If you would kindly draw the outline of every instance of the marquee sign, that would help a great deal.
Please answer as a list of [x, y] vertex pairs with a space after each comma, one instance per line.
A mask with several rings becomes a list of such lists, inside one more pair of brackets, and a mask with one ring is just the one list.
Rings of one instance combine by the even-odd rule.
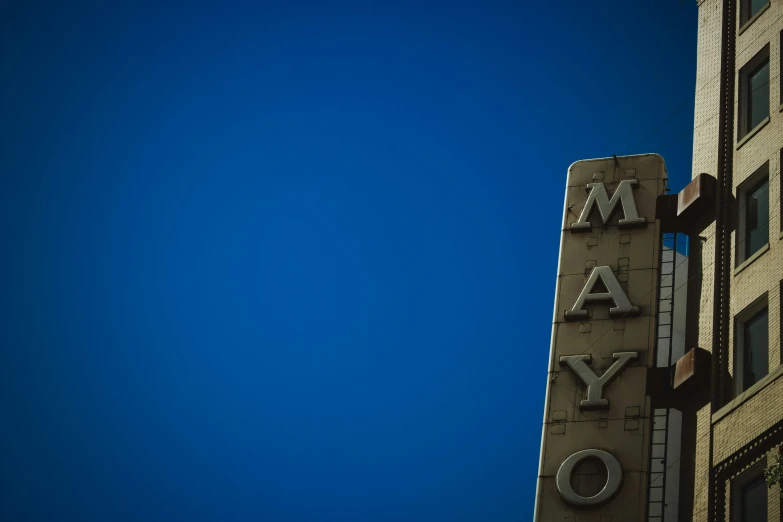
[[657, 196], [665, 193], [666, 169], [663, 158], [656, 154], [578, 161], [568, 171], [555, 302], [535, 514], [535, 521], [598, 519], [610, 515], [624, 521], [645, 521], [646, 495], [651, 425], [650, 399], [646, 394], [647, 367], [653, 366], [655, 334], [655, 306], [658, 301], [658, 261], [661, 233], [655, 212]]

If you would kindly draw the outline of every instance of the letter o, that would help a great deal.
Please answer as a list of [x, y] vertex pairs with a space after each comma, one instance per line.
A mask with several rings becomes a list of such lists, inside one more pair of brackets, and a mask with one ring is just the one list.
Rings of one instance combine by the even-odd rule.
[[[614, 456], [607, 452], [595, 449], [588, 449], [579, 451], [566, 458], [560, 466], [556, 475], [556, 488], [564, 501], [572, 505], [585, 507], [598, 505], [608, 500], [617, 493], [622, 482], [622, 468], [619, 462]], [[591, 497], [584, 497], [576, 493], [572, 487], [571, 482], [572, 473], [576, 465], [581, 461], [590, 457], [598, 459], [607, 467], [607, 478], [606, 483], [599, 493]]]

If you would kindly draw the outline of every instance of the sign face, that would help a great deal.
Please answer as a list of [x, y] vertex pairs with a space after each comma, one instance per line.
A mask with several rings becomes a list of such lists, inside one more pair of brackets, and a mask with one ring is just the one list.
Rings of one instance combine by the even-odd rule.
[[599, 378], [585, 362], [590, 362], [592, 358], [590, 354], [585, 355], [583, 354], [572, 356], [560, 356], [560, 363], [568, 364], [574, 372], [582, 381], [587, 387], [587, 400], [580, 401], [579, 408], [583, 410], [588, 409], [609, 409], [609, 403], [607, 399], [602, 398], [603, 388], [625, 365], [633, 359], [638, 359], [638, 352], [622, 352], [613, 354], [613, 358], [618, 360], [610, 366]]
[[[638, 315], [640, 310], [638, 306], [632, 305], [610, 266], [598, 266], [593, 269], [571, 310], [565, 310], [565, 320], [589, 319], [589, 312], [584, 309], [585, 301], [610, 301], [615, 305], [608, 309], [611, 317], [624, 317], [628, 315]], [[606, 289], [606, 292], [595, 292], [595, 285], [600, 281]]]
[[639, 226], [646, 226], [646, 221], [644, 217], [639, 217], [635, 199], [631, 189], [638, 186], [638, 180], [633, 179], [619, 181], [611, 199], [609, 200], [604, 182], [590, 183], [586, 185], [589, 195], [576, 223], [571, 224], [571, 231], [591, 230], [593, 224], [589, 221], [592, 210], [597, 206], [603, 223], [605, 224], [616, 209], [619, 203], [622, 207], [625, 217], [618, 221], [618, 226], [622, 227]]
[[535, 514], [536, 522], [571, 519], [599, 520], [602, 515], [629, 522], [645, 520], [651, 425], [650, 399], [646, 395], [647, 366], [654, 366], [655, 306], [658, 301], [660, 227], [655, 218], [656, 196], [665, 193], [666, 169], [662, 156], [650, 154], [574, 162], [568, 171], [556, 291]]

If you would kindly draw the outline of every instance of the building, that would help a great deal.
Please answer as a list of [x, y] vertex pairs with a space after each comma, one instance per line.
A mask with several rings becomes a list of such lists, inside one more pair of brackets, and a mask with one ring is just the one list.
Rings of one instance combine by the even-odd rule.
[[783, 353], [781, 347], [783, 276], [783, 193], [780, 174], [783, 157], [783, 4], [772, 0], [699, 0], [692, 182], [678, 194], [669, 194], [664, 158], [653, 154], [585, 160], [568, 168], [535, 512], [535, 521], [783, 522], [780, 487], [769, 488], [764, 475], [783, 445]]
[[[697, 411], [696, 442], [693, 476], [693, 521], [782, 521], [779, 490], [766, 488], [762, 472], [775, 451], [783, 442], [783, 394], [780, 303], [783, 268], [780, 174], [783, 139], [783, 99], [781, 95], [781, 39], [783, 35], [783, 4], [773, 0], [700, 0], [699, 13], [693, 156], [692, 173], [709, 173], [718, 180], [716, 220], [700, 234], [696, 264], [702, 277], [689, 296], [698, 305], [689, 307], [693, 344], [712, 352], [711, 402]], [[685, 477], [684, 485], [689, 486], [691, 477]]]

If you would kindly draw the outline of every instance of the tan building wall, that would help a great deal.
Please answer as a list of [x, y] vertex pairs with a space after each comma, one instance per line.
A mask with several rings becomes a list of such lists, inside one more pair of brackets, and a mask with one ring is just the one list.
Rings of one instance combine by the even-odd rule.
[[[769, 337], [769, 376], [711, 415], [709, 404], [698, 412], [693, 521], [707, 521], [710, 460], [710, 429], [713, 443], [712, 463], [717, 467], [732, 457], [741, 463], [731, 477], [735, 477], [754, 462], [742, 463], [739, 454], [752, 441], [783, 420], [783, 368], [781, 364], [780, 335], [781, 325], [780, 304], [783, 275], [783, 244], [781, 232], [781, 149], [783, 145], [783, 115], [781, 101], [781, 31], [783, 27], [783, 3], [773, 0], [762, 14], [742, 29], [737, 17], [734, 117], [735, 121], [733, 176], [734, 196], [738, 195], [737, 188], [767, 162], [769, 181], [769, 247], [749, 263], [736, 265], [737, 231], [733, 232], [731, 243], [730, 312], [731, 320], [727, 370], [734, 379], [735, 317], [765, 294], [768, 303]], [[723, 0], [703, 0], [699, 6], [697, 76], [694, 120], [693, 177], [703, 172], [716, 176], [718, 168], [720, 74]], [[768, 122], [749, 138], [737, 140], [741, 104], [739, 70], [769, 44], [770, 76], [770, 117]], [[707, 239], [702, 242], [702, 273], [697, 290], [699, 306], [688, 309], [698, 320], [698, 346], [710, 350], [713, 342], [713, 269], [715, 250], [715, 224], [700, 234]], [[717, 489], [726, 495], [724, 511], [725, 520], [731, 520], [732, 493], [731, 478], [722, 477]], [[768, 521], [780, 522], [780, 497], [774, 489], [768, 496]], [[732, 211], [736, 215], [743, 207], [738, 203]]]
[[[697, 48], [697, 63], [692, 173], [694, 177], [702, 172], [715, 176], [718, 162], [718, 142], [720, 78], [721, 32], [722, 28], [723, 0], [706, 0], [699, 6]], [[696, 440], [693, 503], [694, 522], [707, 520], [710, 454], [710, 405], [708, 404], [697, 413], [697, 436]], [[698, 314], [697, 346], [710, 350], [712, 346], [713, 275], [711, 270], [702, 267], [701, 278], [688, 283], [698, 285], [698, 307], [691, 307], [689, 314]], [[704, 264], [711, 263], [715, 254], [715, 225], [713, 222], [701, 235], [709, 239], [702, 242], [701, 255]]]

